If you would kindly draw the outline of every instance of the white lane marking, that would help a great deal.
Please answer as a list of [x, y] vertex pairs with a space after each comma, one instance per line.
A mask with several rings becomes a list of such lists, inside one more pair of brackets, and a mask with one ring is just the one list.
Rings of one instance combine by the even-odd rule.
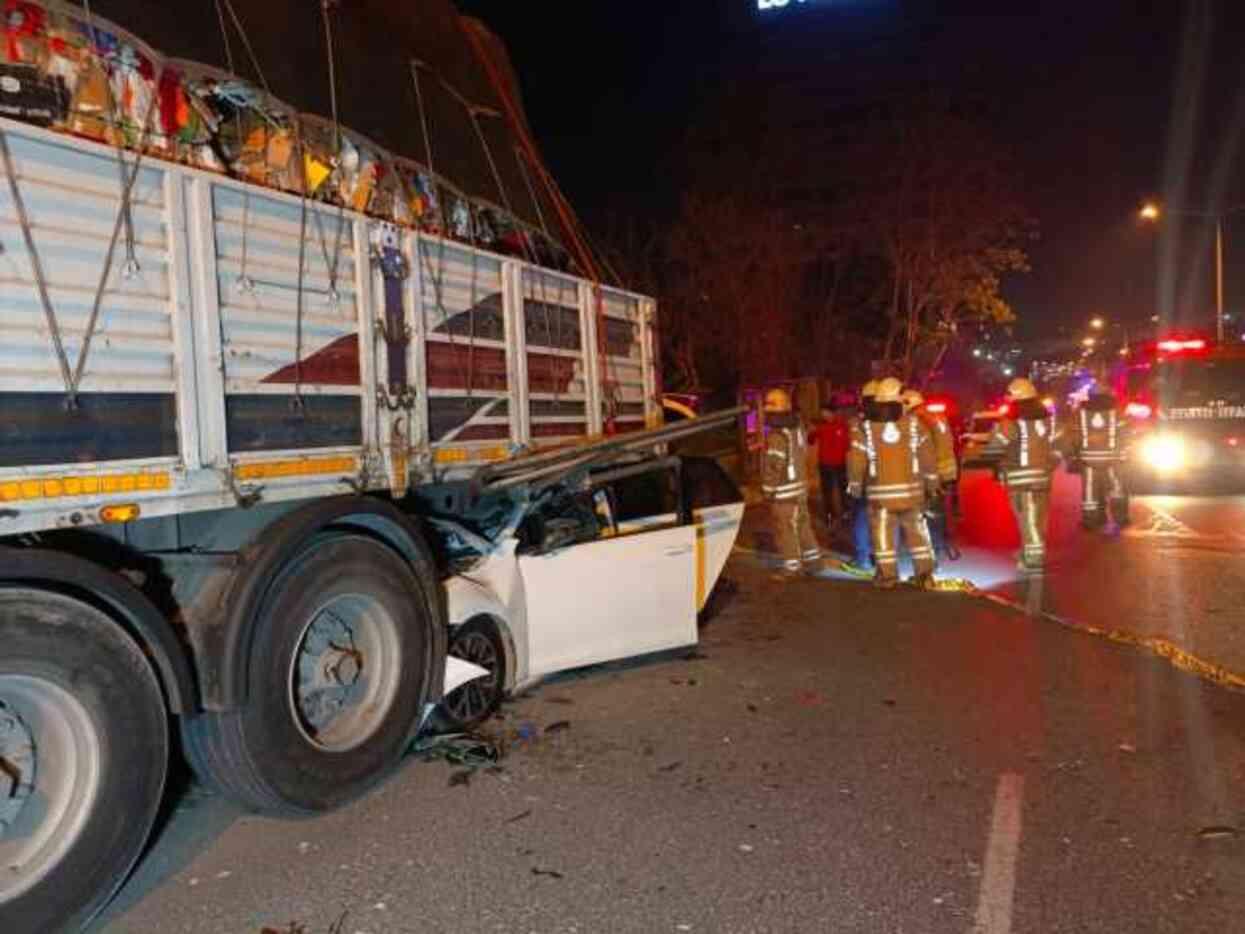
[[973, 934], [1010, 934], [1017, 861], [1021, 831], [1024, 776], [1016, 773], [1002, 773], [999, 778], [995, 799]]
[[1214, 537], [1202, 535], [1170, 513], [1147, 501], [1143, 507], [1152, 514], [1150, 524], [1146, 527], [1137, 529], [1135, 533], [1139, 536], [1150, 536], [1188, 538], [1205, 538]]

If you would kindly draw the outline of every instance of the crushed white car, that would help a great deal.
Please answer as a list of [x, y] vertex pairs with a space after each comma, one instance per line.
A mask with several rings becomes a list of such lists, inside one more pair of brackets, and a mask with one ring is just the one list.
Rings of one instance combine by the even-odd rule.
[[445, 694], [436, 719], [441, 729], [464, 729], [488, 717], [506, 695], [559, 671], [696, 644], [698, 613], [704, 609], [735, 542], [745, 509], [742, 494], [717, 463], [704, 458], [650, 458], [583, 475], [576, 483], [554, 486], [491, 540], [450, 523], [437, 523], [461, 557], [446, 583], [451, 639]]

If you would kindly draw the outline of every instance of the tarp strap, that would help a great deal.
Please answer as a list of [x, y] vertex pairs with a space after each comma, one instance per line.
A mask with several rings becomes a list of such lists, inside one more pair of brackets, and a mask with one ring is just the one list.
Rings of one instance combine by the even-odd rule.
[[[70, 370], [68, 358], [48, 290], [47, 283], [34, 241], [28, 214], [20, 189], [7, 137], [0, 132], [0, 143], [10, 190], [32, 267], [32, 271], [53, 342], [66, 391], [65, 407], [70, 410], [78, 408], [78, 393], [88, 359], [117, 245], [131, 201], [134, 186], [139, 174], [144, 154], [144, 144], [155, 112], [158, 95], [153, 94], [142, 125], [133, 166], [122, 187], [119, 207], [75, 366]], [[158, 86], [163, 70], [156, 74], [154, 85]]]
[[522, 149], [516, 146], [514, 150], [517, 162], [535, 209], [542, 231], [552, 243], [553, 239], [548, 227], [538, 198], [529, 173], [526, 166]]
[[[105, 85], [107, 90], [109, 111], [116, 143], [118, 175], [119, 185], [124, 188], [126, 177], [125, 152], [125, 139], [121, 127], [121, 121], [118, 104], [112, 81], [106, 81]], [[135, 240], [132, 213], [127, 204], [124, 209], [124, 219], [126, 259], [123, 269], [123, 277], [130, 278], [137, 274], [140, 270], [135, 251]], [[98, 57], [96, 46], [97, 31], [90, 0], [83, 0], [83, 4], [90, 36], [90, 55]], [[108, 63], [100, 62], [102, 66], [108, 69]], [[157, 93], [154, 87], [152, 93]]]
[[[251, 293], [255, 291], [254, 281], [248, 275], [250, 186], [243, 186], [242, 204], [240, 272], [237, 281], [238, 289], [244, 293]], [[222, 0], [214, 0], [218, 16], [228, 69], [231, 75], [237, 75]], [[240, 142], [243, 137], [240, 108], [234, 106], [234, 118], [237, 137]], [[231, 7], [230, 12], [236, 25], [238, 21]]]
[[39, 256], [34, 242], [27, 211], [19, 187], [6, 132], [0, 131], [0, 153], [3, 157], [10, 191], [27, 250], [49, 333], [57, 358], [67, 396], [67, 405], [74, 407], [73, 381], [68, 358], [48, 291]]

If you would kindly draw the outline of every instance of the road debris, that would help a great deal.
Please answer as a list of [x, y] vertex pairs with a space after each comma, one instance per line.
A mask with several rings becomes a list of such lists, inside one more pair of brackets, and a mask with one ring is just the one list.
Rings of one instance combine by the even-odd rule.
[[531, 867], [531, 874], [535, 876], [544, 876], [559, 880], [564, 879], [564, 874], [558, 871], [550, 869], [546, 869], [538, 867]]
[[544, 729], [544, 733], [547, 735], [563, 731], [569, 729], [571, 725], [569, 721], [561, 720], [551, 724]]
[[1239, 832], [1237, 828], [1227, 825], [1212, 825], [1203, 828], [1197, 833], [1198, 838], [1204, 840], [1232, 838], [1238, 836]]
[[416, 756], [426, 762], [441, 760], [450, 764], [475, 769], [495, 765], [503, 756], [503, 751], [496, 739], [481, 734], [469, 733], [449, 733], [418, 738], [408, 749], [408, 755]]
[[516, 823], [532, 815], [533, 809], [529, 808], [505, 820], [505, 823], [510, 824]]

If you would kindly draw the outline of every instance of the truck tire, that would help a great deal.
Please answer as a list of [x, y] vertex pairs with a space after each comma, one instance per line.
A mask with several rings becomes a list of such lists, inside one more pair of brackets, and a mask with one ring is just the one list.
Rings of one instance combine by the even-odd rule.
[[141, 854], [160, 805], [168, 762], [168, 723], [160, 686], [140, 647], [102, 611], [58, 593], [16, 587], [0, 589], [0, 773], [0, 929], [9, 934], [80, 930], [116, 892]]
[[468, 730], [482, 723], [497, 710], [505, 696], [508, 677], [505, 644], [496, 622], [488, 616], [476, 616], [452, 631], [448, 651], [450, 655], [475, 663], [489, 670], [490, 675], [465, 684], [444, 697], [434, 715], [434, 727], [440, 732], [459, 732]]
[[369, 537], [346, 533], [317, 536], [277, 574], [259, 611], [248, 674], [248, 702], [239, 710], [182, 718], [184, 749], [196, 774], [223, 794], [251, 810], [276, 816], [299, 817], [329, 810], [355, 799], [387, 775], [400, 761], [429, 691], [424, 682], [434, 641], [436, 581], [423, 579], [397, 553]]

